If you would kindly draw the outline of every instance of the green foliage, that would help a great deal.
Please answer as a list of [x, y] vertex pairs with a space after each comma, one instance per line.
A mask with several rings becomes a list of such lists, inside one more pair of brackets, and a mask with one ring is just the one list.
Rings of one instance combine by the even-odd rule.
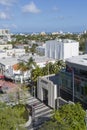
[[5, 104], [1, 103], [0, 104], [0, 130], [16, 130], [17, 127], [19, 129], [17, 130], [22, 130], [23, 129], [24, 130], [26, 128], [21, 128], [20, 125], [21, 124], [25, 123], [26, 120], [24, 119], [22, 115], [24, 112], [24, 107], [20, 108], [20, 109], [16, 107], [14, 107], [6, 106]]
[[43, 73], [41, 68], [37, 66], [36, 68], [32, 70], [32, 79], [35, 83], [37, 81], [37, 77], [42, 76], [43, 76]]
[[28, 70], [32, 70], [33, 68], [34, 66], [35, 68], [36, 64], [33, 58], [31, 57], [30, 57], [27, 62], [26, 67], [27, 65]]
[[38, 65], [35, 69], [32, 70], [32, 79], [35, 83], [36, 82], [38, 77], [41, 76], [47, 75], [50, 74], [57, 74], [61, 68], [65, 67], [65, 63], [62, 61], [56, 61], [54, 64], [50, 62], [51, 63], [46, 64], [46, 66], [42, 68], [41, 69]]
[[25, 49], [25, 53], [29, 53], [30, 50], [28, 46], [25, 46], [24, 49]]
[[80, 104], [68, 104], [70, 105], [65, 105], [62, 107], [57, 111], [55, 111], [55, 114], [53, 118], [55, 120], [60, 124], [63, 125], [61, 124], [66, 125], [70, 127], [69, 130], [83, 130], [84, 129], [85, 130], [85, 121], [84, 123], [85, 116], [85, 112], [82, 108]]
[[31, 48], [30, 47], [30, 51], [32, 54], [36, 53], [36, 50], [37, 44], [33, 44]]
[[19, 62], [18, 65], [17, 69], [22, 71], [23, 72], [27, 70], [27, 67], [25, 63], [23, 62]]
[[[63, 34], [65, 35], [61, 34], [57, 34], [53, 35], [52, 34], [40, 35], [41, 34], [35, 35], [26, 35], [28, 36], [21, 35], [17, 35], [11, 36], [16, 39], [16, 41], [8, 42], [8, 45], [10, 42], [13, 46], [13, 47], [18, 44], [29, 44], [31, 47], [30, 51], [34, 54], [36, 51], [36, 47], [37, 45], [36, 44], [32, 44], [32, 42], [30, 41], [35, 40], [37, 42], [45, 42], [49, 40], [54, 40], [58, 38], [65, 39], [70, 39], [78, 41], [80, 44], [80, 51], [85, 51], [85, 41], [87, 38], [87, 33], [79, 35], [77, 34]], [[28, 52], [28, 49], [26, 49], [26, 52]]]
[[34, 58], [30, 57], [27, 62], [28, 63], [20, 62], [18, 64], [17, 68], [19, 71], [20, 69], [22, 73], [23, 73], [28, 70], [32, 70], [34, 65], [35, 67], [36, 65], [36, 64], [33, 59]]
[[51, 121], [48, 122], [44, 124], [42, 128], [39, 129], [41, 130], [45, 130], [43, 129], [50, 130], [86, 130], [85, 122], [84, 118], [85, 120], [85, 114], [86, 114], [85, 112], [79, 103], [75, 104], [68, 104], [63, 106], [54, 112], [54, 114]]
[[29, 113], [25, 106], [26, 105], [20, 104], [19, 104], [15, 106], [14, 109], [15, 110], [16, 110], [20, 117], [21, 118], [23, 118], [26, 122], [28, 119]]

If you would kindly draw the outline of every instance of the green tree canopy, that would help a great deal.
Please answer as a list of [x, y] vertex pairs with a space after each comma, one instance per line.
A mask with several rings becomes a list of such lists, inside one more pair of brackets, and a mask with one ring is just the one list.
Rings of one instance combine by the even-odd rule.
[[19, 125], [25, 123], [26, 120], [25, 119], [23, 116], [24, 112], [24, 107], [18, 108], [19, 107], [14, 107], [6, 106], [5, 104], [1, 103], [0, 104], [0, 130], [16, 130], [18, 127], [18, 130], [23, 130], [26, 128], [23, 128]]
[[[86, 114], [85, 112], [79, 103], [75, 104], [69, 104], [65, 105], [60, 108], [58, 109], [60, 110], [56, 110], [52, 118], [53, 119], [42, 126], [44, 127], [40, 129], [40, 130], [44, 130], [42, 129], [45, 128], [47, 130], [86, 130], [85, 121], [85, 114]], [[51, 129], [52, 127], [54, 129]], [[51, 125], [51, 128], [50, 127]]]
[[43, 76], [42, 68], [41, 68], [37, 66], [36, 68], [32, 70], [32, 80], [35, 82], [37, 82], [37, 77], [42, 76]]

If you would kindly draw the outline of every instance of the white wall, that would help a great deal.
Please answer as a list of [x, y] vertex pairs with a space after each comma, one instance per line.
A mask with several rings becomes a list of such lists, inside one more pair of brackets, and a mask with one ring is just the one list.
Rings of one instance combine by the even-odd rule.
[[40, 62], [35, 63], [41, 68], [46, 66], [46, 64], [49, 64], [47, 62], [55, 63], [55, 60], [50, 60], [46, 61]]
[[74, 56], [78, 56], [79, 54], [79, 43], [77, 42], [73, 42], [75, 43], [65, 43], [64, 46], [64, 59], [66, 59]]
[[9, 55], [13, 56], [11, 55], [15, 54], [15, 56], [19, 56], [25, 54], [25, 49], [9, 49], [11, 50], [6, 50], [6, 53], [9, 57]]
[[[8, 57], [11, 56], [9, 57], [13, 56], [14, 53], [16, 57], [17, 56], [20, 56], [25, 54], [25, 49], [13, 49], [9, 48], [11, 49], [5, 50], [0, 52], [0, 58]], [[5, 47], [5, 46], [4, 45], [4, 47]], [[3, 49], [2, 48], [2, 50], [3, 50]]]
[[0, 50], [3, 50], [5, 48], [12, 49], [12, 44], [5, 44], [3, 45], [4, 44], [0, 45]]
[[65, 39], [66, 40], [58, 40], [60, 41], [55, 40], [47, 41], [46, 44], [46, 51], [45, 55], [50, 58], [52, 58], [60, 60], [66, 60], [64, 59], [69, 58], [73, 56], [78, 56], [79, 54], [79, 43], [73, 40], [69, 40]]
[[[37, 96], [42, 102], [43, 100], [43, 88], [47, 90], [48, 92], [48, 105], [53, 108], [55, 108], [55, 99], [57, 99], [57, 85], [54, 85], [51, 81], [46, 79], [42, 77], [39, 77], [37, 84]], [[44, 82], [42, 82], [43, 79]]]
[[0, 58], [2, 58], [6, 57], [6, 53], [4, 52], [0, 52]]

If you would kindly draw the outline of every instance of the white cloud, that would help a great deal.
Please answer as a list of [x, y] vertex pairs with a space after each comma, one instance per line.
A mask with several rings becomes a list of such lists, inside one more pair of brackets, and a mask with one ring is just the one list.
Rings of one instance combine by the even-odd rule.
[[0, 0], [0, 4], [7, 6], [11, 6], [12, 4], [16, 2], [16, 0]]
[[24, 12], [35, 13], [39, 13], [40, 12], [40, 8], [39, 10], [34, 3], [35, 2], [32, 2], [28, 4], [23, 7], [22, 10]]
[[9, 15], [4, 12], [0, 12], [0, 19], [5, 19], [3, 20], [8, 19], [9, 19]]

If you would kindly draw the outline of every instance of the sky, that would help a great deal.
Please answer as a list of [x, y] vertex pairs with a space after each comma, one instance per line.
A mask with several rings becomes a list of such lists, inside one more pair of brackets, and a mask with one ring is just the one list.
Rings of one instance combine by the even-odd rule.
[[0, 29], [10, 29], [10, 32], [49, 32], [57, 32], [61, 31], [66, 32], [81, 32], [87, 29], [87, 0], [0, 0]]

